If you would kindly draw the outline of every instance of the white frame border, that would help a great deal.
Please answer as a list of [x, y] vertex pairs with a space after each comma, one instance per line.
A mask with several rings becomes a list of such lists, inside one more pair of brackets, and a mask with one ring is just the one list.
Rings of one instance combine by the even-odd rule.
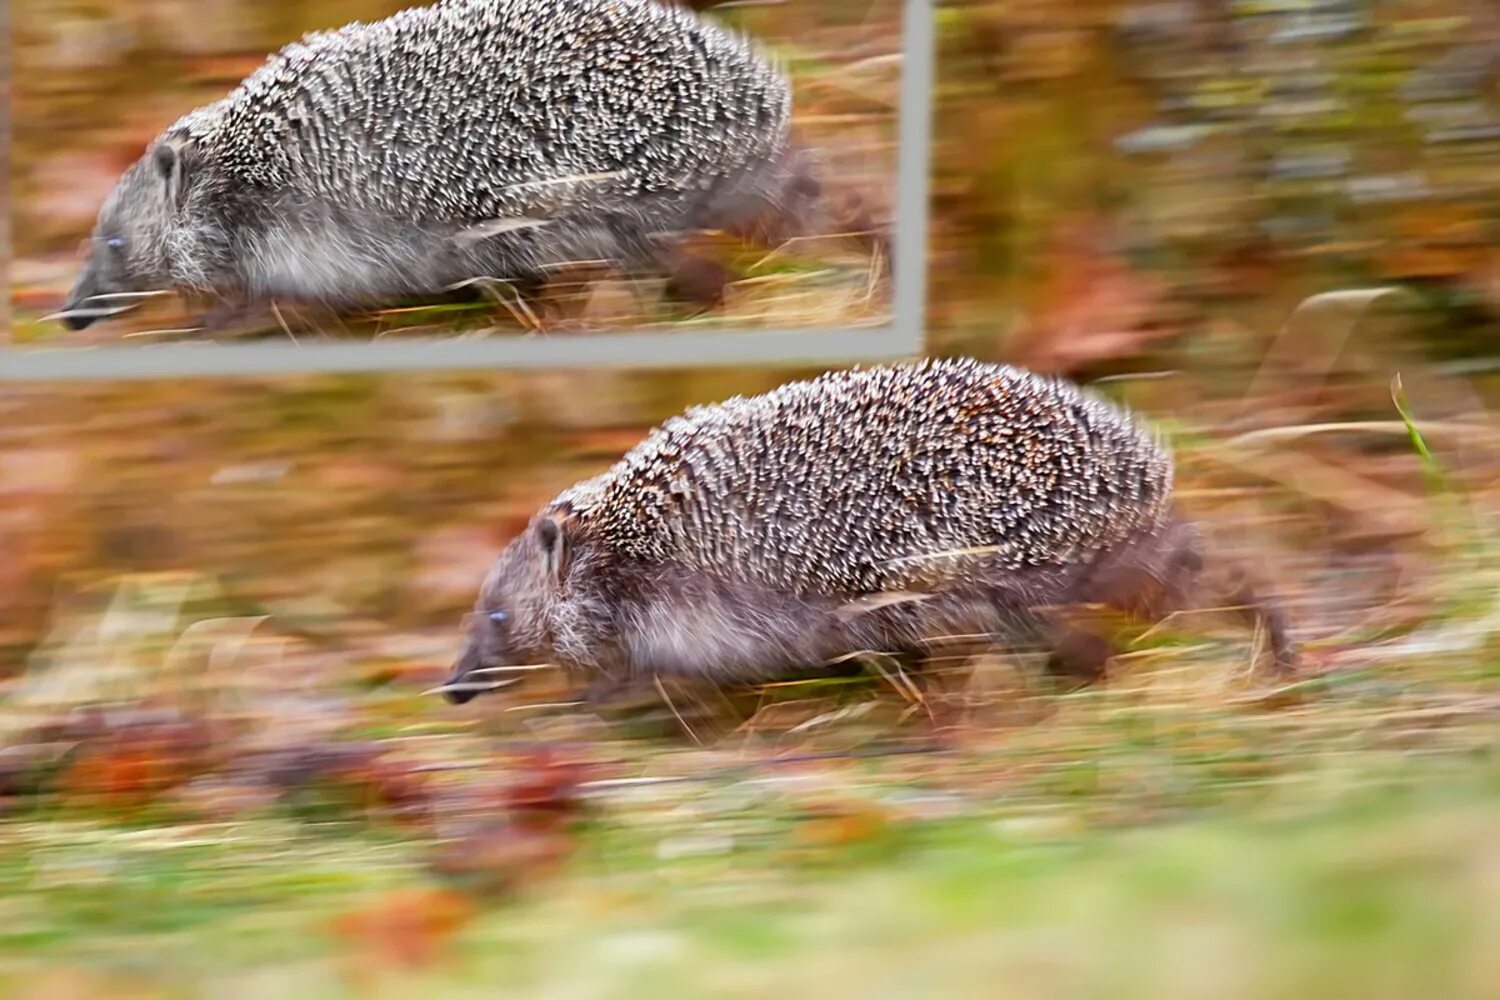
[[[905, 0], [903, 14], [903, 61], [900, 91], [891, 322], [884, 326], [844, 329], [726, 331], [709, 333], [614, 333], [429, 341], [413, 338], [375, 342], [308, 344], [176, 344], [129, 347], [5, 347], [0, 350], [0, 381], [128, 380], [179, 377], [292, 375], [366, 372], [608, 368], [639, 369], [769, 364], [790, 365], [888, 360], [920, 354], [924, 348], [927, 230], [934, 40], [933, 0]], [[2, 316], [9, 325], [9, 294]], [[9, 234], [9, 218], [0, 223]], [[7, 162], [9, 134], [4, 135]]]

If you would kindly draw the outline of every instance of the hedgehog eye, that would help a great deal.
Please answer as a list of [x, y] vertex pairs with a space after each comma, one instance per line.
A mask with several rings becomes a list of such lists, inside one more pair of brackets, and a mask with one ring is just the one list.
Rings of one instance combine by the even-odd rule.
[[105, 239], [105, 245], [112, 250], [118, 251], [123, 249], [125, 245], [125, 241], [123, 237], [113, 236]]
[[508, 614], [506, 612], [499, 610], [489, 612], [488, 617], [491, 622], [498, 624], [502, 623], [508, 618]]

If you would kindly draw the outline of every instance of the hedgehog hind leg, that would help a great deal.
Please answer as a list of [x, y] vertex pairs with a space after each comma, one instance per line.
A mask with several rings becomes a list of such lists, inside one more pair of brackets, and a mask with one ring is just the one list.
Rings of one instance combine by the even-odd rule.
[[1244, 565], [1221, 554], [1209, 552], [1199, 532], [1189, 522], [1177, 521], [1173, 534], [1174, 544], [1169, 550], [1161, 608], [1148, 607], [1150, 620], [1157, 621], [1176, 611], [1216, 605], [1231, 608], [1253, 629], [1263, 629], [1267, 639], [1271, 671], [1279, 675], [1289, 674], [1296, 669], [1299, 657], [1289, 633], [1288, 619], [1280, 599]]
[[807, 147], [793, 145], [783, 155], [773, 171], [775, 181], [753, 212], [746, 211], [728, 227], [735, 235], [753, 244], [775, 248], [802, 237], [835, 238], [879, 258], [888, 277], [892, 271], [893, 248], [891, 227], [866, 189], [836, 180], [828, 180], [822, 159]]
[[1289, 675], [1296, 671], [1300, 658], [1295, 643], [1290, 639], [1288, 619], [1279, 597], [1254, 581], [1242, 566], [1229, 565], [1229, 582], [1225, 588], [1227, 603], [1237, 608], [1253, 627], [1263, 628], [1267, 637], [1272, 666], [1276, 674]]
[[1192, 523], [1174, 519], [1164, 531], [1140, 536], [1107, 553], [1069, 591], [1062, 607], [1040, 614], [1037, 627], [1050, 650], [1046, 668], [1048, 675], [1072, 687], [1087, 686], [1107, 678], [1109, 661], [1118, 651], [1115, 642], [1096, 631], [1095, 624], [1074, 622], [1065, 609], [1075, 605], [1102, 607], [1136, 621], [1153, 624], [1193, 607], [1205, 562], [1200, 538]]
[[1158, 623], [1177, 613], [1215, 606], [1232, 608], [1253, 628], [1263, 628], [1268, 639], [1273, 671], [1282, 675], [1295, 669], [1298, 655], [1289, 635], [1287, 618], [1278, 598], [1254, 580], [1246, 568], [1228, 559], [1209, 555], [1203, 537], [1191, 521], [1176, 518], [1153, 544], [1135, 548], [1128, 557], [1110, 568], [1095, 583], [1094, 601], [1144, 622]]

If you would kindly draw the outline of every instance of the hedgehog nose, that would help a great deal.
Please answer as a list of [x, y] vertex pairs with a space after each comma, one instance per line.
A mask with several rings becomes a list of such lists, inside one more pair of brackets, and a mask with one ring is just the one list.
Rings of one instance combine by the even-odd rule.
[[79, 331], [91, 325], [99, 318], [97, 313], [87, 308], [90, 298], [99, 292], [90, 271], [86, 268], [79, 276], [70, 290], [58, 319], [68, 330]]
[[444, 699], [450, 704], [457, 705], [461, 705], [465, 704], [474, 698], [477, 692], [466, 690], [448, 690], [443, 693]]
[[481, 665], [479, 657], [470, 641], [457, 659], [444, 685], [443, 697], [449, 704], [461, 705], [470, 701], [479, 693], [478, 686], [472, 683], [471, 672]]
[[465, 665], [461, 662], [446, 680], [442, 694], [445, 700], [451, 705], [462, 705], [472, 700], [479, 692], [471, 682]]

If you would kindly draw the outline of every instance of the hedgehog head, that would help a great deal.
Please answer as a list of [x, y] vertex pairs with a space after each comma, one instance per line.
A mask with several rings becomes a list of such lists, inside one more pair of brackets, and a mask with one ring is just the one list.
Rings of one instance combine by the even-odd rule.
[[61, 318], [70, 329], [80, 330], [97, 320], [126, 311], [148, 294], [176, 285], [174, 264], [184, 210], [203, 181], [194, 146], [187, 140], [163, 136], [122, 175], [100, 211], [91, 239], [87, 261], [70, 292]]
[[453, 704], [463, 704], [480, 693], [513, 684], [516, 678], [506, 676], [502, 668], [545, 662], [555, 654], [560, 629], [566, 631], [569, 579], [578, 566], [582, 540], [575, 519], [564, 510], [550, 507], [537, 514], [526, 529], [505, 547], [481, 588], [468, 628], [467, 639], [444, 686], [444, 696]]

